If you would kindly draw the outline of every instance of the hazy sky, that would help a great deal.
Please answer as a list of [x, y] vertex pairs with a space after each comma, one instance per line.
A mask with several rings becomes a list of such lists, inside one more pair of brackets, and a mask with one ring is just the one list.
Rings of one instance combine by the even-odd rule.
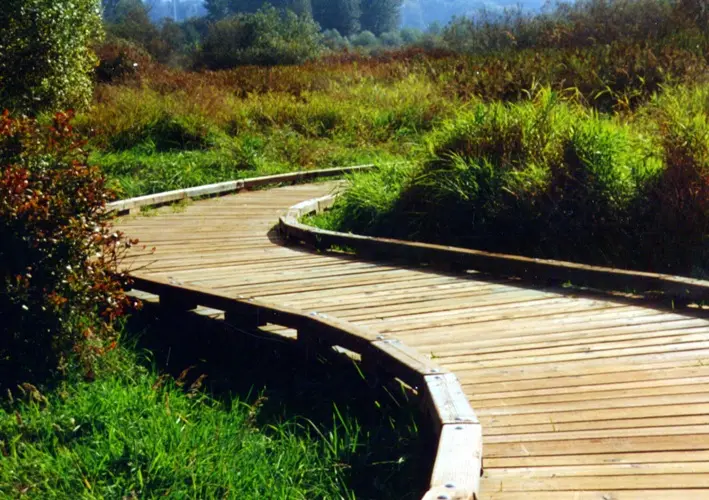
[[404, 0], [402, 11], [402, 24], [422, 28], [435, 21], [445, 24], [454, 16], [473, 15], [483, 9], [493, 11], [520, 6], [526, 10], [538, 10], [544, 4], [544, 0], [424, 0]]

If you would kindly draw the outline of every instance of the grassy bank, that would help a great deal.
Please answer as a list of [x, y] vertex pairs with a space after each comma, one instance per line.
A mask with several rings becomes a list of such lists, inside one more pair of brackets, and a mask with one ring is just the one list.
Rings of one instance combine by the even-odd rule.
[[[6, 399], [0, 411], [0, 496], [44, 498], [284, 498], [382, 498], [405, 491], [406, 498], [416, 498], [420, 484], [415, 456], [423, 449], [417, 438], [413, 415], [403, 397], [396, 402], [381, 389], [368, 389], [368, 384], [351, 365], [335, 366], [305, 359], [287, 344], [244, 336], [206, 320], [195, 319], [181, 322], [181, 335], [175, 335], [175, 323], [155, 317], [150, 311], [131, 318], [127, 329], [143, 332], [138, 346], [117, 349], [103, 357], [102, 369], [93, 382], [72, 376], [41, 392], [28, 385], [12, 391], [12, 399]], [[196, 346], [193, 334], [199, 330], [201, 342]]]
[[[137, 369], [126, 362], [120, 375], [114, 374], [93, 382], [68, 383], [42, 400], [12, 405], [0, 415], [0, 432], [3, 456], [0, 460], [0, 489], [6, 497], [53, 498], [150, 498], [162, 496], [185, 498], [263, 497], [274, 498], [350, 497], [338, 464], [344, 450], [333, 449], [333, 444], [311, 432], [302, 424], [290, 421], [260, 429], [254, 422], [259, 409], [237, 400], [222, 404], [200, 393], [185, 393], [174, 381], [161, 378], [154, 373]], [[343, 446], [357, 446], [356, 436], [346, 435]]]
[[124, 197], [261, 174], [381, 161], [421, 159], [418, 147], [425, 135], [482, 102], [521, 102], [545, 87], [575, 100], [589, 110], [626, 116], [631, 115], [665, 87], [705, 79], [709, 42], [706, 33], [689, 27], [649, 37], [616, 37], [605, 44], [553, 43], [541, 37], [536, 45], [528, 40], [519, 48], [505, 46], [471, 54], [409, 48], [377, 55], [337, 54], [298, 66], [248, 67], [212, 72], [171, 69], [152, 62], [146, 55], [117, 48], [100, 52], [127, 67], [120, 75], [97, 85], [91, 109], [76, 118], [77, 128], [91, 137], [92, 158], [122, 190]]
[[389, 168], [352, 178], [350, 189], [330, 213], [315, 219], [325, 228], [375, 235], [414, 239], [495, 251], [704, 277], [707, 273], [709, 218], [709, 130], [707, 123], [709, 85], [668, 88], [630, 114], [612, 116], [595, 113], [576, 100], [566, 98], [547, 89], [527, 101], [511, 104], [496, 103], [480, 104], [455, 116], [427, 135], [420, 153], [423, 159], [412, 166]]

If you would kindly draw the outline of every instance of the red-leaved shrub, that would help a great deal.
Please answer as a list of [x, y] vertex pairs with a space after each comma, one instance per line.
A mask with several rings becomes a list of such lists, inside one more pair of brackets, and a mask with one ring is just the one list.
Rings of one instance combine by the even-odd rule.
[[120, 234], [112, 231], [105, 205], [111, 195], [99, 170], [87, 165], [87, 156], [70, 123], [73, 113], [57, 114], [51, 126], [44, 127], [28, 118], [14, 118], [6, 111], [0, 118], [0, 384], [42, 378], [73, 363], [80, 363], [86, 374], [91, 375], [95, 359], [116, 344], [111, 324], [124, 313], [128, 301], [122, 289], [122, 278], [114, 274], [120, 253], [128, 244]]

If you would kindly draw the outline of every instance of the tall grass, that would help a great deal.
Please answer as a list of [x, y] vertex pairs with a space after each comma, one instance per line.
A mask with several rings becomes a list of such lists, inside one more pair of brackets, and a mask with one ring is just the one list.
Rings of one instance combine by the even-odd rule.
[[364, 174], [352, 178], [351, 187], [330, 214], [320, 219], [319, 224], [342, 230], [438, 242], [483, 249], [593, 263], [701, 275], [706, 272], [709, 205], [707, 150], [709, 142], [706, 114], [708, 86], [672, 88], [657, 96], [630, 120], [600, 115], [547, 89], [539, 92], [532, 100], [515, 104], [483, 103], [453, 118], [427, 136], [425, 159], [415, 167]]
[[[6, 393], [0, 401], [0, 496], [10, 498], [277, 498], [284, 499], [389, 497], [394, 490], [402, 498], [417, 498], [418, 483], [409, 476], [405, 452], [412, 446], [404, 441], [412, 434], [405, 418], [396, 420], [386, 400], [377, 409], [357, 385], [367, 385], [350, 366], [327, 367], [311, 362], [295, 363], [300, 352], [288, 352], [244, 338], [241, 351], [234, 351], [233, 332], [225, 332], [212, 322], [196, 320], [205, 338], [195, 347], [191, 321], [182, 322], [184, 338], [175, 338], [175, 325], [164, 325], [148, 314], [132, 318], [128, 327], [134, 331], [148, 328], [140, 344], [152, 350], [141, 352], [129, 342], [105, 356], [96, 380], [89, 382], [74, 374], [42, 391], [27, 383]], [[362, 397], [358, 404], [373, 411], [354, 411], [334, 392], [346, 388], [350, 398]], [[223, 359], [214, 353], [233, 353]], [[265, 366], [278, 360], [278, 368]]]
[[[92, 109], [77, 118], [77, 127], [90, 135], [95, 160], [129, 196], [258, 174], [330, 166], [384, 159], [417, 159], [422, 137], [456, 115], [461, 108], [470, 108], [481, 102], [521, 102], [545, 87], [603, 113], [631, 114], [665, 86], [705, 80], [709, 37], [687, 19], [670, 27], [656, 26], [628, 13], [645, 12], [649, 18], [675, 15], [669, 7], [645, 8], [643, 2], [593, 3], [546, 21], [523, 18], [517, 19], [513, 45], [474, 50], [458, 47], [463, 53], [408, 48], [372, 56], [338, 53], [300, 66], [277, 67], [245, 67], [216, 72], [193, 72], [170, 69], [150, 61], [146, 55], [105, 47], [100, 52], [113, 61], [119, 52], [124, 72], [98, 85]], [[462, 42], [505, 27], [503, 19], [487, 26], [460, 25]], [[599, 20], [608, 9], [630, 28], [626, 37], [621, 27], [606, 27]], [[604, 30], [616, 33], [602, 43], [586, 43]], [[130, 56], [137, 60], [137, 70], [130, 63]]]
[[0, 459], [0, 491], [9, 497], [50, 498], [156, 497], [163, 496], [186, 498], [246, 497], [299, 498], [349, 496], [337, 461], [357, 442], [356, 428], [344, 436], [355, 441], [344, 444], [317, 436], [301, 423], [288, 422], [260, 430], [254, 423], [258, 408], [236, 401], [227, 406], [200, 394], [187, 395], [174, 384], [147, 373], [128, 376], [114, 376], [91, 383], [72, 385], [44, 400], [17, 405], [15, 411], [0, 412], [0, 432], [3, 455]]

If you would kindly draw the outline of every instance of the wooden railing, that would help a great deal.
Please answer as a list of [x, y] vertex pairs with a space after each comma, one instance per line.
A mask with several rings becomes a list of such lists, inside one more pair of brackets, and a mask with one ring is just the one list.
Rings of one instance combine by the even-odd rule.
[[304, 224], [299, 221], [301, 217], [328, 209], [334, 204], [337, 195], [329, 195], [321, 198], [305, 201], [291, 208], [287, 214], [280, 219], [279, 226], [281, 233], [290, 239], [300, 241], [322, 250], [335, 246], [351, 249], [364, 257], [378, 259], [395, 259], [417, 265], [426, 265], [447, 270], [473, 270], [501, 276], [512, 277], [545, 283], [570, 283], [576, 286], [600, 290], [658, 295], [677, 301], [677, 305], [688, 302], [709, 301], [709, 281], [677, 276], [588, 265], [570, 262], [535, 258], [425, 243], [374, 237], [325, 230]]
[[304, 312], [279, 305], [251, 299], [240, 299], [192, 286], [161, 280], [136, 277], [133, 285], [136, 289], [158, 295], [161, 306], [173, 312], [185, 312], [201, 306], [224, 312], [226, 321], [248, 327], [257, 327], [269, 324], [280, 325], [297, 330], [297, 341], [308, 347], [327, 348], [342, 348], [360, 355], [363, 366], [385, 372], [413, 388], [419, 395], [438, 440], [438, 444], [429, 490], [424, 500], [469, 500], [477, 498], [482, 467], [482, 431], [481, 426], [455, 375], [397, 339], [381, 335], [374, 331], [315, 311]]
[[314, 170], [308, 170], [283, 174], [242, 179], [170, 191], [127, 199], [110, 203], [106, 206], [108, 211], [115, 211], [121, 214], [134, 211], [144, 207], [151, 207], [175, 203], [183, 200], [203, 197], [224, 195], [255, 188], [283, 183], [292, 183], [301, 182], [323, 178], [340, 176], [365, 170], [375, 168], [375, 164], [357, 166]]

